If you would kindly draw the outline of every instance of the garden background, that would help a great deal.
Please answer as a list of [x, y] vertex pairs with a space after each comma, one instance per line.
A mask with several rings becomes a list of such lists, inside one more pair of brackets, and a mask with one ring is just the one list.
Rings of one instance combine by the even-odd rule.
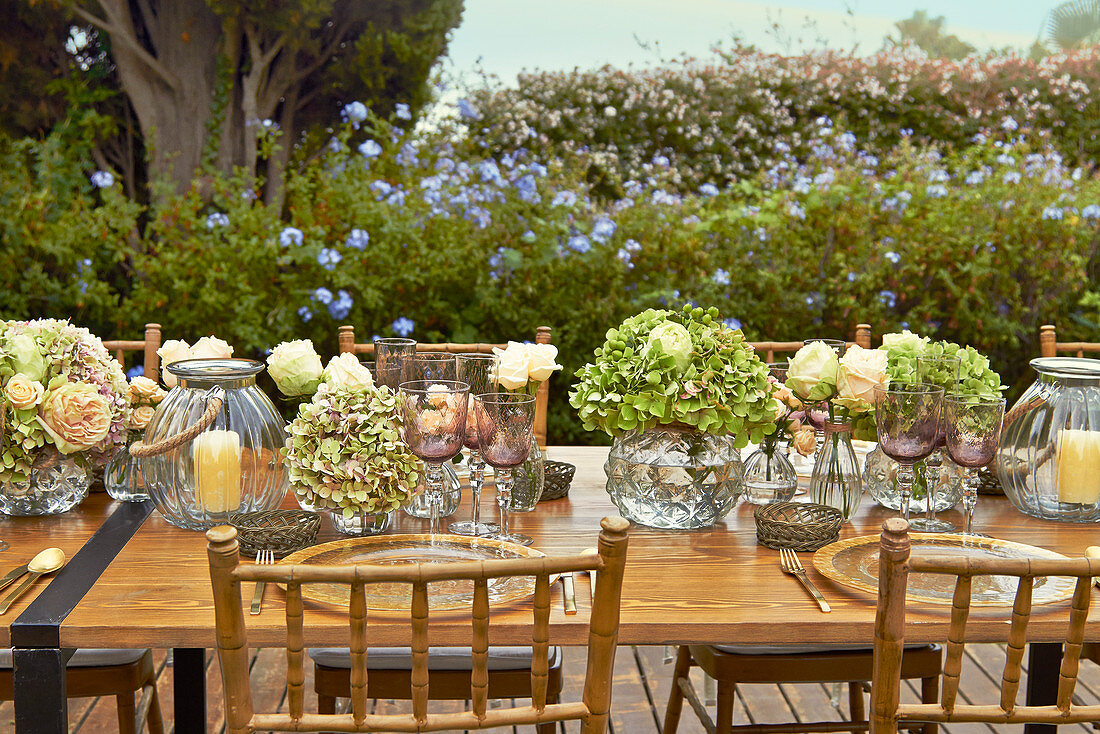
[[[236, 347], [236, 355], [258, 357], [284, 339], [311, 338], [322, 354], [335, 354], [337, 326], [353, 323], [359, 338], [400, 335], [424, 341], [496, 341], [531, 338], [537, 325], [551, 325], [565, 370], [553, 379], [549, 429], [551, 443], [589, 443], [566, 400], [567, 387], [609, 328], [644, 307], [714, 305], [751, 340], [851, 336], [856, 322], [870, 322], [876, 336], [903, 328], [972, 345], [986, 354], [1015, 392], [1030, 380], [1040, 324], [1056, 322], [1060, 339], [1100, 339], [1100, 140], [1100, 56], [1088, 34], [1051, 36], [1028, 50], [978, 52], [918, 13], [874, 54], [827, 50], [780, 54], [729, 42], [704, 59], [681, 58], [649, 68], [527, 72], [509, 86], [480, 81], [455, 88], [434, 67], [463, 11], [457, 0], [376, 3], [361, 17], [334, 0], [256, 4], [191, 0], [170, 5], [176, 13], [195, 13], [185, 44], [161, 2], [142, 3], [156, 12], [125, 27], [105, 0], [97, 3], [13, 3], [0, 12], [8, 33], [0, 50], [0, 318], [67, 317], [104, 338], [135, 338], [146, 321], [160, 322], [168, 339], [216, 334]], [[195, 119], [170, 122], [142, 107], [141, 76], [160, 106], [203, 100]], [[193, 51], [205, 37], [212, 61]]]

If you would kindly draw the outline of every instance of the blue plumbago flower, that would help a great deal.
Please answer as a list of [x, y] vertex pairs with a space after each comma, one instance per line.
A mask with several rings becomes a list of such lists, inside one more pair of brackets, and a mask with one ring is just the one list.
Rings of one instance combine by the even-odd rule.
[[1019, 126], [1017, 122], [1011, 117], [1005, 117], [1001, 124], [1002, 130], [1009, 132], [1013, 132], [1017, 130]]
[[626, 251], [632, 253], [641, 252], [642, 246], [636, 240], [632, 239], [627, 239], [623, 246]]
[[509, 170], [515, 167], [516, 163], [513, 155], [506, 153], [501, 156], [500, 163], [504, 167]]
[[912, 198], [912, 194], [908, 191], [902, 191], [897, 194], [897, 199], [902, 202], [907, 204]]
[[946, 187], [942, 184], [934, 184], [926, 187], [926, 195], [930, 198], [941, 198], [946, 197], [948, 192]]
[[624, 183], [624, 192], [627, 196], [634, 197], [640, 195], [643, 190], [643, 186], [639, 181], [633, 180], [629, 180]]
[[978, 170], [970, 172], [966, 177], [964, 182], [968, 185], [979, 185], [984, 182], [987, 174], [983, 171]]
[[392, 185], [383, 180], [375, 180], [370, 185], [370, 189], [375, 192], [378, 199], [381, 199], [390, 194], [393, 189]]
[[730, 276], [729, 272], [722, 268], [718, 268], [712, 277], [715, 284], [722, 286], [729, 285], [730, 283]]
[[575, 193], [567, 190], [559, 191], [551, 201], [551, 206], [555, 207], [560, 206], [572, 207], [577, 202], [577, 197]]
[[406, 142], [402, 147], [398, 154], [395, 156], [395, 160], [399, 165], [407, 167], [412, 167], [417, 165], [419, 161], [416, 146], [411, 143]]
[[811, 147], [811, 153], [813, 156], [823, 160], [828, 160], [836, 157], [832, 147], [825, 144], [816, 144]]
[[98, 188], [108, 188], [114, 185], [114, 177], [112, 173], [103, 169], [92, 174], [90, 178], [90, 181], [92, 185]]
[[896, 294], [888, 290], [879, 291], [878, 298], [887, 308], [895, 308], [897, 300]]
[[591, 248], [591, 244], [589, 238], [582, 234], [576, 234], [569, 238], [567, 245], [570, 249], [582, 254], [589, 252]]
[[884, 258], [893, 264], [899, 264], [901, 257], [897, 252], [892, 251], [888, 251], [884, 254]]
[[762, 242], [765, 242], [769, 239], [769, 235], [767, 231], [764, 227], [757, 227], [754, 231], [754, 236]]
[[248, 188], [241, 192], [241, 198], [247, 201], [251, 201], [256, 199], [256, 195], [254, 189]]
[[485, 208], [477, 206], [472, 206], [466, 210], [466, 218], [475, 223], [479, 229], [485, 229], [492, 224], [492, 217], [490, 212]]
[[880, 208], [883, 211], [893, 211], [897, 210], [898, 202], [897, 197], [888, 197], [884, 199]]
[[228, 226], [230, 222], [228, 217], [225, 213], [215, 212], [207, 216], [206, 223], [206, 227], [209, 229], [213, 229], [217, 227], [221, 227]]
[[76, 266], [77, 268], [77, 274], [81, 274], [92, 266], [92, 262], [90, 258], [86, 258], [77, 262]]
[[377, 142], [373, 140], [367, 140], [358, 146], [359, 153], [369, 160], [382, 154], [382, 146]]
[[535, 162], [530, 164], [529, 169], [535, 177], [544, 177], [547, 175], [548, 171], [547, 167], [540, 163]]
[[805, 297], [805, 303], [809, 306], [813, 306], [820, 301], [820, 293], [812, 292]]
[[297, 311], [297, 313], [300, 318], [302, 322], [307, 322], [311, 320], [313, 316], [312, 311], [306, 306], [301, 306]]
[[714, 183], [703, 183], [699, 188], [699, 194], [706, 196], [716, 196], [720, 193], [718, 188]]
[[331, 303], [333, 299], [333, 295], [331, 291], [324, 287], [319, 287], [313, 291], [310, 297], [312, 301], [315, 301], [323, 305], [327, 305]]
[[360, 229], [353, 229], [348, 236], [345, 242], [346, 246], [357, 249], [364, 250], [369, 243], [370, 239], [369, 234], [366, 230]]
[[331, 248], [322, 248], [318, 254], [317, 261], [324, 269], [332, 271], [341, 260], [342, 256], [339, 251]]
[[302, 245], [303, 241], [303, 233], [299, 229], [292, 227], [286, 227], [281, 232], [279, 236], [279, 244], [284, 247], [288, 247], [292, 245]]
[[386, 203], [392, 206], [403, 206], [407, 193], [400, 185], [390, 193], [386, 198]]
[[368, 111], [365, 105], [357, 100], [344, 106], [342, 110], [342, 116], [346, 121], [351, 122], [356, 129], [358, 129], [358, 124], [367, 118]]
[[906, 138], [910, 137], [914, 134], [914, 130], [911, 128], [903, 128], [898, 132], [902, 138]]
[[847, 277], [848, 282], [853, 282], [857, 279], [858, 275], [854, 272], [849, 272], [846, 277]]
[[869, 168], [874, 169], [879, 165], [879, 161], [878, 157], [872, 154], [861, 151], [857, 155], [857, 160], [861, 163]]
[[1044, 209], [1041, 215], [1041, 219], [1046, 220], [1060, 220], [1063, 218], [1064, 212], [1062, 208], [1051, 205]]
[[760, 212], [760, 208], [758, 206], [748, 205], [743, 207], [742, 212], [743, 216], [750, 217], [754, 217]]
[[935, 169], [928, 174], [928, 181], [931, 183], [938, 183], [947, 182], [950, 177], [947, 171], [943, 169]]
[[397, 103], [395, 106], [395, 115], [398, 119], [407, 120], [411, 120], [411, 112], [408, 104], [402, 103]]
[[806, 176], [798, 175], [793, 182], [791, 188], [795, 193], [804, 194], [808, 193], [812, 184], [812, 180]]
[[1020, 182], [1022, 177], [1020, 172], [1016, 171], [1006, 171], [1002, 178], [1002, 182], [1006, 184], [1016, 184]]
[[830, 128], [833, 124], [831, 120], [828, 116], [822, 115], [817, 118], [814, 123], [816, 127], [821, 128]]
[[987, 138], [983, 133], [979, 132], [972, 136], [971, 141], [975, 144], [980, 145], [986, 142]]
[[843, 132], [837, 139], [837, 143], [839, 147], [844, 150], [849, 151], [853, 150], [856, 144], [857, 140], [856, 136], [850, 132]]
[[835, 181], [835, 171], [833, 168], [829, 167], [822, 172], [816, 175], [813, 179], [813, 183], [816, 185], [826, 187]]
[[489, 257], [489, 263], [490, 268], [489, 272], [490, 276], [493, 280], [499, 280], [504, 274], [504, 247], [498, 247], [495, 253]]
[[782, 141], [776, 141], [773, 146], [774, 151], [779, 154], [784, 154], [789, 153], [791, 149], [789, 145]]
[[652, 160], [653, 165], [660, 167], [665, 168], [669, 167], [670, 161], [668, 157], [663, 155], [655, 155]]
[[456, 167], [454, 160], [448, 157], [442, 157], [437, 160], [436, 165], [437, 170], [447, 173], [454, 171]]
[[327, 306], [330, 314], [333, 318], [338, 320], [347, 318], [353, 304], [353, 299], [346, 290], [340, 289], [337, 293], [336, 299]]
[[679, 195], [670, 193], [661, 189], [657, 189], [652, 192], [651, 201], [652, 203], [658, 205], [663, 205], [676, 206], [680, 204], [682, 199]]
[[790, 202], [787, 207], [788, 214], [800, 220], [805, 220], [806, 216], [804, 208], [796, 202]]
[[521, 200], [533, 204], [537, 204], [541, 201], [541, 197], [538, 192], [537, 184], [533, 174], [526, 174], [520, 178], [515, 182], [515, 186], [519, 194]]
[[331, 153], [337, 154], [341, 153], [344, 149], [344, 145], [339, 139], [334, 136], [330, 140], [327, 147]]
[[723, 319], [723, 324], [729, 328], [735, 330], [742, 329], [742, 323], [737, 319], [733, 317]]
[[398, 335], [402, 337], [408, 337], [413, 331], [415, 327], [415, 321], [403, 316], [395, 320], [391, 326], [392, 330]]
[[1084, 207], [1081, 211], [1081, 217], [1085, 219], [1096, 219], [1100, 218], [1100, 205], [1095, 204], [1091, 204]]
[[498, 164], [493, 159], [488, 159], [480, 162], [477, 167], [478, 172], [482, 182], [493, 182], [499, 185], [503, 184], [503, 179], [500, 172]]
[[619, 248], [616, 257], [623, 262], [628, 269], [633, 269], [634, 265], [631, 260], [631, 252], [624, 248]]
[[521, 235], [521, 239], [525, 242], [532, 243], [536, 241], [537, 237], [536, 235], [532, 230], [528, 229]]
[[1004, 152], [1002, 152], [997, 156], [996, 161], [998, 164], [1008, 166], [1014, 166], [1016, 162], [1014, 156]]
[[136, 365], [126, 372], [127, 379], [131, 380], [138, 376], [142, 376], [144, 373], [144, 365]]
[[469, 100], [465, 98], [462, 98], [457, 101], [457, 106], [460, 116], [465, 119], [472, 120], [478, 120], [481, 116], [479, 112]]
[[608, 217], [603, 216], [595, 221], [592, 229], [591, 238], [595, 241], [602, 244], [608, 241], [614, 234], [617, 228], [616, 223]]

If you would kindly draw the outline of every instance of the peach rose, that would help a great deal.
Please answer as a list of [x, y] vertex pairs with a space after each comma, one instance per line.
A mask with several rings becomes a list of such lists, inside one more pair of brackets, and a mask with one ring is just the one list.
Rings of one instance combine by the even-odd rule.
[[809, 456], [813, 454], [816, 448], [816, 438], [814, 430], [811, 427], [794, 433], [791, 444], [801, 456]]
[[176, 377], [167, 370], [163, 368], [175, 362], [190, 359], [192, 355], [190, 347], [184, 341], [178, 340], [168, 340], [156, 351], [162, 362], [161, 379], [165, 386], [169, 388], [175, 387], [177, 383]]
[[205, 358], [230, 358], [233, 353], [233, 347], [223, 340], [212, 336], [206, 336], [199, 339], [191, 348], [191, 357], [196, 359]]
[[44, 388], [39, 382], [22, 373], [17, 373], [10, 378], [4, 390], [6, 396], [16, 410], [25, 410], [33, 407], [40, 402], [44, 393]]
[[837, 381], [838, 395], [835, 402], [853, 411], [867, 411], [874, 405], [874, 387], [887, 381], [886, 371], [888, 364], [888, 353], [884, 350], [868, 350], [852, 344], [841, 359]]
[[132, 430], [144, 430], [147, 426], [154, 414], [156, 409], [151, 406], [145, 405], [137, 408], [132, 411], [129, 426]]
[[162, 390], [155, 381], [144, 376], [137, 376], [132, 379], [129, 385], [129, 390], [131, 402], [138, 402], [142, 400], [153, 400]]
[[37, 420], [54, 442], [61, 453], [68, 454], [79, 452], [95, 446], [108, 435], [112, 418], [107, 398], [100, 394], [94, 386], [86, 383], [67, 383], [52, 391], [43, 403]]

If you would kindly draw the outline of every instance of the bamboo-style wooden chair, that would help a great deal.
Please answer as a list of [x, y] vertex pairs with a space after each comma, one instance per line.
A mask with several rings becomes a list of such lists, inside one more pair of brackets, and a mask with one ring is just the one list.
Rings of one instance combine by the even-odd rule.
[[[1065, 559], [1020, 558], [1016, 559], [971, 559], [960, 557], [910, 557], [911, 545], [906, 521], [893, 517], [884, 523], [880, 542], [878, 606], [875, 623], [874, 648], [874, 673], [871, 697], [871, 734], [894, 734], [900, 724], [917, 721], [1005, 724], [1035, 723], [1058, 724], [1094, 722], [1100, 720], [1100, 705], [1075, 705], [1073, 698], [1094, 579], [1100, 575], [1100, 559], [1081, 558]], [[909, 573], [932, 573], [956, 576], [946, 655], [942, 672], [942, 690], [938, 703], [900, 704], [899, 671], [905, 630], [906, 594]], [[957, 702], [965, 641], [966, 622], [970, 611], [972, 578], [985, 575], [1020, 577], [1007, 633], [1007, 652], [998, 703], [970, 704]], [[1041, 706], [1016, 706], [1031, 609], [1034, 579], [1043, 576], [1076, 577], [1076, 584], [1068, 614], [1068, 626], [1060, 669], [1056, 704]]]
[[[207, 531], [208, 554], [215, 607], [217, 645], [223, 684], [228, 734], [245, 734], [260, 730], [295, 731], [380, 731], [413, 732], [483, 729], [500, 726], [537, 725], [549, 722], [579, 720], [583, 734], [599, 734], [607, 728], [622, 581], [628, 541], [629, 522], [619, 517], [603, 518], [597, 555], [396, 566], [363, 565], [334, 567], [240, 564], [236, 530], [224, 525]], [[314, 714], [304, 712], [304, 649], [307, 645], [301, 586], [314, 582], [345, 584], [350, 587], [351, 712], [346, 714]], [[488, 578], [535, 576], [532, 642], [531, 705], [488, 710], [488, 653], [489, 619]], [[432, 582], [473, 580], [472, 619], [472, 659], [469, 696], [473, 708], [460, 713], [429, 713], [428, 587]], [[405, 583], [411, 585], [411, 714], [369, 714], [367, 587], [376, 583]], [[588, 638], [588, 661], [581, 703], [547, 703], [550, 599], [550, 575], [585, 570], [598, 570]], [[241, 581], [261, 581], [286, 583], [288, 713], [255, 713], [249, 679], [249, 652], [241, 599]]]
[[[417, 351], [424, 352], [473, 353], [491, 354], [494, 348], [506, 348], [507, 344], [481, 343], [417, 343]], [[547, 410], [550, 380], [545, 380], [540, 386], [536, 395], [536, 405], [533, 432], [541, 447], [545, 448], [547, 444]], [[354, 326], [346, 325], [338, 328], [339, 353], [350, 353], [374, 358], [374, 343], [356, 343]], [[541, 326], [537, 328], [534, 340], [535, 344], [551, 344], [551, 327]]]
[[125, 368], [125, 353], [129, 351], [143, 351], [143, 372], [144, 376], [155, 381], [159, 380], [159, 359], [157, 352], [161, 345], [162, 337], [160, 324], [149, 323], [145, 325], [144, 340], [104, 340], [103, 344]]
[[[804, 345], [804, 341], [760, 341], [756, 342], [749, 342], [761, 359], [768, 363], [775, 362], [776, 352], [785, 355], [795, 353]], [[849, 345], [856, 344], [864, 348], [871, 348], [871, 325], [860, 323], [855, 327], [854, 341], [847, 342]]]
[[1088, 352], [1100, 358], [1100, 342], [1057, 342], [1056, 329], [1055, 325], [1042, 325], [1040, 329], [1040, 351], [1042, 357], [1054, 357], [1066, 352], [1072, 353], [1078, 357], [1084, 357]]
[[[156, 675], [150, 649], [78, 649], [66, 665], [66, 693], [69, 698], [112, 696], [116, 698], [119, 734], [138, 734], [146, 724], [150, 734], [162, 734], [164, 730], [157, 692]], [[0, 701], [13, 701], [13, 662], [11, 649], [0, 649]], [[135, 692], [141, 692], [139, 703], [135, 706]]]

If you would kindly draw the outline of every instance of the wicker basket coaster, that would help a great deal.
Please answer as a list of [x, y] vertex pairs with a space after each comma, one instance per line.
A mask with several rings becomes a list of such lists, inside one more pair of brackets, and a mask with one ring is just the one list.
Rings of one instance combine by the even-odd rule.
[[556, 500], [567, 496], [576, 467], [570, 463], [555, 461], [545, 461], [545, 470], [544, 490], [540, 501]]
[[980, 482], [977, 488], [978, 494], [987, 495], [1004, 495], [1004, 491], [997, 477], [996, 473], [988, 467], [984, 467], [978, 470], [978, 475]]
[[261, 550], [271, 550], [279, 558], [313, 544], [320, 526], [321, 516], [317, 513], [300, 510], [270, 510], [247, 513], [235, 513], [229, 517], [230, 524], [238, 530], [238, 539], [242, 552], [246, 555], [254, 555]]
[[797, 551], [814, 551], [837, 540], [843, 519], [843, 513], [835, 508], [817, 504], [805, 503], [782, 502], [757, 507], [754, 512], [758, 542], [768, 548], [777, 549], [785, 548]]

